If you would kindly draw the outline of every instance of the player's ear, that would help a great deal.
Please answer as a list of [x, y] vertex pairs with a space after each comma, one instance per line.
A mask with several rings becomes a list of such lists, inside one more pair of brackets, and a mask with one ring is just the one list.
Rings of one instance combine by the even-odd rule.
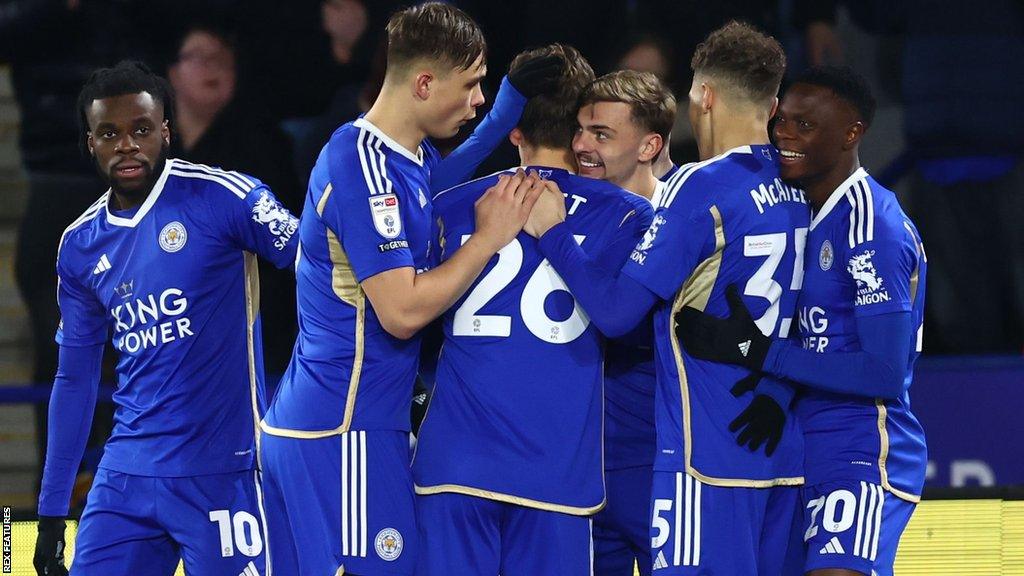
[[646, 136], [643, 141], [640, 149], [639, 158], [639, 162], [648, 162], [652, 161], [657, 157], [663, 146], [663, 139], [658, 133], [651, 133]]
[[169, 126], [169, 122], [166, 118], [162, 123], [161, 128], [161, 137], [165, 144], [165, 145], [170, 146], [170, 138], [171, 134]]
[[703, 113], [709, 112], [714, 104], [715, 96], [713, 87], [706, 82], [702, 82], [701, 85], [702, 94], [701, 101], [701, 109]]
[[513, 128], [510, 132], [508, 137], [511, 144], [517, 148], [521, 146], [523, 142], [524, 138], [523, 134], [519, 128]]
[[770, 119], [775, 117], [779, 104], [779, 100], [777, 96], [772, 99], [772, 103], [768, 118]]
[[848, 150], [858, 145], [866, 130], [866, 126], [861, 122], [858, 121], [850, 125], [847, 130], [843, 148], [844, 150]]
[[92, 131], [88, 131], [86, 140], [87, 148], [91, 157], [95, 157], [94, 144], [94, 139]]
[[429, 98], [434, 77], [430, 72], [423, 71], [416, 74], [414, 78], [414, 93], [417, 98], [424, 101]]

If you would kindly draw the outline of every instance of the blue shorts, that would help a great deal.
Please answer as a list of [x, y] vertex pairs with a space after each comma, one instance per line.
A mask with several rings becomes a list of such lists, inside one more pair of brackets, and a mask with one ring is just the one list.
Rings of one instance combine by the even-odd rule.
[[650, 526], [649, 520], [651, 485], [653, 478], [653, 467], [647, 466], [605, 471], [606, 506], [594, 516], [593, 525], [594, 557], [594, 576], [634, 576], [634, 566], [638, 566], [641, 576], [651, 575]]
[[421, 541], [416, 576], [453, 576], [588, 576], [592, 574], [590, 518], [530, 508], [462, 494], [443, 493], [417, 496], [417, 519]]
[[147, 576], [172, 576], [181, 558], [188, 576], [261, 576], [265, 574], [265, 537], [261, 490], [257, 471], [251, 471], [178, 478], [136, 476], [100, 468], [96, 474], [78, 530], [71, 573], [77, 576], [124, 574]]
[[300, 439], [262, 434], [262, 454], [270, 543], [270, 561], [274, 576], [333, 575], [343, 568], [345, 574], [383, 576], [407, 576], [413, 573], [417, 548], [413, 488], [410, 469], [409, 434], [400, 430], [357, 431], [316, 439]]
[[917, 505], [885, 491], [880, 485], [858, 480], [828, 482], [804, 487], [802, 493], [806, 559], [804, 565], [806, 571], [828, 568], [847, 569], [870, 575], [891, 576], [899, 539]]
[[801, 548], [792, 535], [798, 512], [799, 487], [739, 488], [708, 485], [685, 473], [656, 471], [653, 482], [651, 516], [651, 549], [654, 573], [658, 576], [682, 575], [719, 576], [748, 575], [775, 576], [799, 569]]

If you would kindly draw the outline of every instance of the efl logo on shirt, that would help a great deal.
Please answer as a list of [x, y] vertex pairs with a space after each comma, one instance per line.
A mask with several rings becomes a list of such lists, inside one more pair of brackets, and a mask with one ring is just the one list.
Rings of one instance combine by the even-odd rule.
[[394, 194], [373, 195], [369, 200], [374, 226], [378, 233], [385, 238], [390, 239], [398, 237], [401, 232], [401, 219], [399, 213], [397, 196]]

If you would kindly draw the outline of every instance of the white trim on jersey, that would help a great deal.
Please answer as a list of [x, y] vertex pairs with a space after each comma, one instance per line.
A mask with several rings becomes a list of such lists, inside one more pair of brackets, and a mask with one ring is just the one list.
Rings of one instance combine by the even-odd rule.
[[858, 181], [866, 178], [868, 174], [864, 168], [859, 168], [836, 188], [823, 205], [813, 216], [809, 228], [812, 231], [831, 212], [841, 199], [845, 198], [845, 193], [852, 185]]
[[861, 489], [856, 520], [857, 528], [854, 541], [853, 554], [868, 560], [874, 561], [876, 557], [881, 525], [882, 512], [885, 492], [880, 485], [861, 481]]
[[380, 139], [386, 145], [393, 150], [419, 165], [423, 166], [423, 152], [420, 146], [415, 154], [399, 144], [387, 135], [376, 126], [363, 117], [353, 121], [353, 126], [372, 133], [376, 137]]
[[[273, 576], [269, 536], [262, 487], [262, 476], [260, 470], [258, 469], [254, 471], [254, 481], [257, 499], [257, 507], [260, 517], [260, 523], [263, 531], [264, 553], [264, 559], [266, 576]], [[255, 573], [255, 566], [253, 568]]]
[[[699, 566], [701, 551], [701, 490], [702, 482], [690, 475], [682, 472], [676, 472], [674, 548], [673, 566]], [[682, 496], [685, 491], [685, 501]], [[685, 480], [685, 490], [683, 487]]]
[[244, 568], [242, 572], [238, 576], [260, 576], [258, 570], [255, 565], [251, 560]]
[[181, 177], [201, 179], [217, 183], [231, 192], [240, 199], [245, 199], [249, 193], [255, 188], [255, 183], [236, 172], [231, 172], [209, 167], [201, 164], [193, 164], [176, 160], [176, 166], [171, 170], [170, 174]]
[[366, 431], [350, 431], [340, 435], [342, 447], [341, 478], [341, 531], [343, 556], [366, 557], [367, 547], [367, 516], [366, 489], [367, 485], [366, 468]]
[[854, 248], [858, 245], [873, 240], [874, 216], [873, 197], [870, 186], [864, 178], [850, 186], [846, 191], [845, 195], [851, 207], [849, 232], [848, 236], [850, 248]]
[[116, 226], [127, 227], [135, 227], [146, 215], [155, 203], [162, 192], [167, 179], [172, 168], [177, 160], [173, 159], [167, 159], [160, 175], [154, 184], [146, 199], [136, 212], [131, 218], [123, 218], [112, 213], [109, 208], [109, 202], [105, 203], [105, 210], [108, 223]]
[[735, 153], [744, 154], [752, 154], [752, 148], [748, 145], [734, 148], [726, 151], [721, 154], [700, 162], [693, 163], [682, 167], [668, 180], [666, 190], [662, 197], [662, 202], [660, 206], [656, 206], [656, 208], [669, 207], [672, 203], [685, 182], [691, 175], [696, 173], [700, 169], [713, 163], [723, 159], [730, 155]]
[[[514, 174], [517, 168], [508, 168], [510, 169], [500, 170], [488, 175], [479, 177], [456, 185], [439, 192], [432, 197], [432, 200], [436, 202], [438, 198], [448, 192], [468, 185], [478, 181], [493, 177], [494, 176], [507, 173], [508, 174]], [[521, 167], [525, 169], [525, 166]]]
[[393, 193], [392, 184], [386, 173], [384, 164], [386, 156], [380, 148], [380, 142], [373, 133], [364, 130], [360, 132], [357, 138], [357, 150], [364, 179], [371, 196], [376, 195]]

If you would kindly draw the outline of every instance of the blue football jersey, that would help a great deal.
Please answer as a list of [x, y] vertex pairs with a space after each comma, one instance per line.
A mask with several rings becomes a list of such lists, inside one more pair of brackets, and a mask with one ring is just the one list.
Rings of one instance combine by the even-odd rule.
[[798, 299], [799, 329], [804, 349], [822, 353], [860, 351], [856, 325], [856, 318], [895, 312], [911, 312], [916, 331], [902, 396], [894, 401], [831, 393], [805, 387], [796, 410], [805, 435], [806, 473], [809, 485], [837, 479], [863, 480], [881, 485], [901, 498], [917, 501], [924, 482], [927, 457], [923, 429], [910, 410], [909, 391], [915, 361], [920, 352], [927, 261], [918, 231], [902, 210], [894, 194], [879, 184], [860, 168], [834, 192], [813, 219], [810, 228], [804, 285]]
[[734, 383], [750, 374], [745, 368], [693, 359], [684, 352], [675, 336], [673, 314], [686, 305], [723, 317], [729, 314], [724, 292], [730, 284], [737, 284], [760, 329], [766, 334], [780, 337], [788, 334], [802, 277], [802, 254], [810, 216], [803, 193], [783, 183], [778, 174], [776, 149], [768, 145], [739, 147], [705, 161], [680, 169], [668, 182], [651, 226], [622, 271], [662, 298], [654, 315], [657, 382], [655, 406], [657, 433], [656, 471], [684, 471], [711, 485], [759, 487], [801, 483], [802, 454], [800, 434], [791, 418], [779, 447], [771, 459], [737, 445], [727, 425], [749, 404], [749, 398], [736, 398], [729, 392]]
[[[642, 466], [651, 466], [654, 460], [655, 444], [654, 404], [656, 373], [654, 356], [653, 321], [649, 316], [628, 336], [607, 342], [605, 360], [605, 470], [614, 470]], [[674, 165], [658, 183], [651, 201], [655, 206], [659, 203], [667, 181], [680, 169]]]
[[[445, 339], [438, 365], [434, 393], [420, 432], [413, 469], [417, 493], [457, 492], [537, 508], [579, 515], [594, 514], [604, 503], [602, 459], [602, 336], [537, 247], [537, 241], [522, 232], [493, 258], [470, 289], [442, 316]], [[651, 220], [650, 202], [604, 181], [580, 177], [559, 169], [532, 167], [557, 184], [566, 196], [567, 221], [584, 250], [601, 265], [617, 271]], [[494, 174], [443, 192], [434, 199], [440, 261], [450, 258], [474, 232], [474, 203], [499, 177]]]
[[58, 258], [58, 298], [62, 319], [55, 339], [61, 346], [88, 346], [104, 342], [109, 335], [118, 354], [114, 426], [99, 467], [134, 475], [176, 477], [222, 473], [250, 469], [254, 464], [256, 426], [265, 406], [256, 254], [283, 268], [295, 260], [297, 220], [280, 205], [269, 189], [253, 177], [170, 158], [144, 203], [132, 213], [118, 214], [109, 210], [109, 190], [63, 233]]
[[353, 430], [410, 430], [410, 398], [418, 363], [420, 337], [402, 340], [387, 334], [360, 286], [361, 281], [392, 268], [413, 267], [418, 272], [427, 270], [432, 209], [429, 194], [429, 174], [440, 155], [426, 140], [415, 153], [404, 148], [362, 117], [337, 129], [322, 150], [311, 174], [299, 231], [300, 245], [296, 268], [299, 334], [291, 359], [262, 427], [270, 434], [302, 438], [326, 436]]

